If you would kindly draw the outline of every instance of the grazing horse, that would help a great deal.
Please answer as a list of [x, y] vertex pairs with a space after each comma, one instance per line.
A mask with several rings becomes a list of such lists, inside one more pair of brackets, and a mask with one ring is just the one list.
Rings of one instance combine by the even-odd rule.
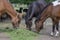
[[33, 17], [37, 18], [39, 14], [40, 16], [41, 12], [41, 11], [46, 5], [47, 4], [45, 0], [38, 0], [30, 4], [28, 10], [26, 14], [25, 19], [26, 28], [29, 30], [31, 30], [32, 22]]
[[20, 19], [17, 14], [17, 13], [14, 9], [11, 4], [8, 0], [0, 0], [0, 18], [6, 11], [7, 13], [11, 18], [14, 29], [15, 28], [19, 27]]
[[[52, 30], [52, 34], [50, 35], [54, 35], [54, 33], [56, 33], [55, 36], [59, 36], [59, 27], [58, 23], [59, 25], [60, 15], [60, 4], [56, 6], [52, 6], [54, 5], [51, 3], [49, 4], [45, 7], [43, 12], [42, 13], [38, 18], [35, 23], [36, 27], [36, 32], [38, 32], [42, 29], [40, 29], [42, 26], [46, 19], [50, 17], [52, 19], [53, 25]], [[55, 30], [56, 27], [56, 32]]]

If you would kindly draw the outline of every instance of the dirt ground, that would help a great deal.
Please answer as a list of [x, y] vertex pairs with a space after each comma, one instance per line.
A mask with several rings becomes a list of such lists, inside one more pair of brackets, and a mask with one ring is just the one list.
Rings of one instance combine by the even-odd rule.
[[[51, 19], [47, 19], [44, 24], [44, 29], [40, 31], [38, 38], [37, 36], [35, 40], [60, 40], [60, 35], [59, 33], [59, 37], [52, 36], [50, 35], [52, 28], [52, 23]], [[60, 26], [60, 23], [59, 24]], [[60, 30], [60, 27], [59, 28]], [[60, 32], [60, 31], [59, 30], [59, 32]]]
[[[4, 22], [0, 22], [0, 32], [1, 30], [0, 35], [0, 40], [10, 40], [10, 38], [6, 33], [1, 31], [2, 28], [2, 30], [5, 29], [7, 27], [12, 28], [13, 27], [10, 21], [2, 21]], [[22, 21], [20, 25], [20, 28], [26, 28], [24, 23], [23, 25], [23, 22], [25, 21]]]
[[6, 33], [2, 32], [0, 32], [0, 40], [10, 40], [10, 38]]
[[[5, 32], [0, 32], [0, 38], [0, 40], [10, 40], [10, 38]], [[4, 29], [9, 26], [9, 24], [4, 22], [0, 22], [0, 30], [1, 31], [1, 29]]]
[[[50, 34], [52, 27], [52, 23], [51, 19], [47, 19], [44, 24], [44, 29], [40, 31], [39, 35], [34, 39], [37, 40], [60, 40], [60, 36], [58, 37], [56, 37], [52, 36], [54, 37], [50, 36]], [[3, 29], [7, 27], [12, 28], [12, 26], [10, 22], [0, 22], [0, 29]], [[0, 32], [0, 40], [10, 40], [10, 38], [6, 33], [2, 32]], [[26, 28], [25, 22], [26, 21], [22, 20], [20, 26], [20, 28]], [[35, 27], [34, 28], [34, 23], [32, 29], [33, 31]]]

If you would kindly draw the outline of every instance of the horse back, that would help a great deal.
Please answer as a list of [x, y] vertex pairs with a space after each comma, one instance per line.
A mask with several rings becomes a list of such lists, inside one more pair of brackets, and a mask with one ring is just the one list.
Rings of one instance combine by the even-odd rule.
[[52, 16], [53, 15], [59, 17], [60, 17], [60, 5], [56, 5], [58, 6], [53, 6]]
[[0, 12], [5, 9], [4, 6], [3, 2], [4, 1], [0, 0]]

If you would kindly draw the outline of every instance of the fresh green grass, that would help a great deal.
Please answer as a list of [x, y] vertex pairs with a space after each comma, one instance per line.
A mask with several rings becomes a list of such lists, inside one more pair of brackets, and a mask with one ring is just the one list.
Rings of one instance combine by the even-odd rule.
[[6, 31], [7, 34], [8, 32], [8, 34], [11, 38], [11, 40], [34, 40], [35, 38], [38, 34], [35, 33], [27, 30], [25, 29], [19, 29], [15, 30], [11, 31], [12, 30]]
[[[9, 28], [12, 27], [10, 23], [0, 23], [0, 32], [4, 32], [8, 34], [9, 37], [10, 35], [11, 40], [35, 40], [36, 36], [38, 36], [38, 34], [34, 32], [30, 31], [27, 30], [22, 28], [18, 29]], [[25, 27], [23, 26], [22, 26], [20, 27]]]

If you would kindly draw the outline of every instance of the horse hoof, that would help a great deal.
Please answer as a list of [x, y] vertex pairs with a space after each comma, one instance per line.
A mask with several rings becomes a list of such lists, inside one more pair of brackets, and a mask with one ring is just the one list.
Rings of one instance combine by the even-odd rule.
[[54, 34], [52, 31], [50, 35], [53, 36]]
[[59, 36], [59, 32], [57, 31], [55, 35], [57, 38]]

